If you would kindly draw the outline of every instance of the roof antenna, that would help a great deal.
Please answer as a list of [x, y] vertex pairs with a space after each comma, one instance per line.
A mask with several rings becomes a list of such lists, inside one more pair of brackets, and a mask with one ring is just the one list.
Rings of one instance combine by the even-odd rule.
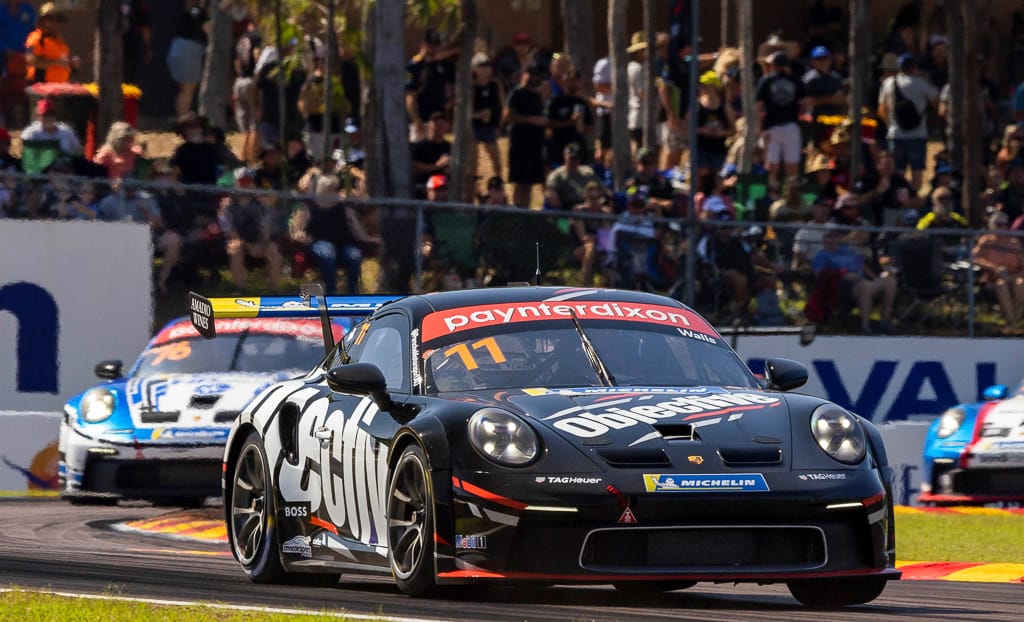
[[535, 277], [537, 286], [541, 286], [541, 274], [540, 259], [539, 242], [536, 242], [536, 270]]

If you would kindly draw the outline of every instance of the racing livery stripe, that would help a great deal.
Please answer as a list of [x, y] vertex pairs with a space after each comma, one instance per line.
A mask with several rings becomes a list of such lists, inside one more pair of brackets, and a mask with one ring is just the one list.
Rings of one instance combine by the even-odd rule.
[[528, 504], [513, 500], [481, 488], [452, 476], [452, 482], [454, 487], [473, 495], [519, 511], [525, 509]]
[[569, 320], [574, 313], [579, 320], [607, 320], [636, 322], [669, 326], [696, 332], [708, 337], [719, 338], [718, 333], [702, 317], [684, 308], [649, 304], [600, 301], [574, 301], [563, 303], [539, 302], [510, 303], [457, 308], [431, 313], [424, 318], [422, 324], [422, 340], [425, 342], [461, 331], [498, 325], [549, 320]]
[[988, 402], [981, 407], [976, 415], [975, 424], [971, 440], [959, 457], [959, 461], [961, 468], [968, 468], [972, 453], [972, 449], [981, 439], [981, 432], [984, 427], [984, 423], [987, 416], [995, 407], [1000, 402]]
[[[322, 327], [319, 320], [311, 319], [263, 318], [239, 318], [237, 319], [221, 319], [215, 320], [216, 331], [218, 335], [237, 334], [245, 332], [272, 335], [287, 335], [312, 339], [322, 339]], [[163, 328], [154, 338], [150, 347], [185, 338], [199, 338], [199, 333], [186, 319]], [[343, 327], [332, 321], [332, 328], [335, 339], [340, 339], [344, 332]]]

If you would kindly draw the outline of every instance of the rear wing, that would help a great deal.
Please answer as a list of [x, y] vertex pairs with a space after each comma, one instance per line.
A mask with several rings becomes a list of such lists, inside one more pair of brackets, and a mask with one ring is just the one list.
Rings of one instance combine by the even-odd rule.
[[329, 352], [335, 346], [330, 321], [330, 317], [360, 317], [368, 315], [381, 306], [399, 297], [395, 296], [361, 295], [337, 296], [325, 296], [320, 284], [304, 284], [298, 296], [221, 297], [207, 298], [191, 290], [188, 294], [188, 308], [192, 326], [206, 339], [216, 338], [215, 318], [297, 318], [320, 317], [323, 328], [325, 351]]

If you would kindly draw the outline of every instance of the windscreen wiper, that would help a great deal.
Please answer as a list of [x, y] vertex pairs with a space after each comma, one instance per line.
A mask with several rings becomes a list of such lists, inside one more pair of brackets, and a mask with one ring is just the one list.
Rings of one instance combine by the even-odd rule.
[[249, 329], [244, 329], [239, 335], [238, 340], [235, 345], [229, 367], [229, 370], [236, 371], [236, 366], [243, 347], [243, 343], [248, 335], [249, 333]]
[[570, 314], [575, 328], [580, 337], [583, 348], [588, 360], [604, 386], [615, 386], [616, 382], [614, 377], [609, 371], [599, 356], [596, 349], [584, 331], [574, 311], [570, 309]]

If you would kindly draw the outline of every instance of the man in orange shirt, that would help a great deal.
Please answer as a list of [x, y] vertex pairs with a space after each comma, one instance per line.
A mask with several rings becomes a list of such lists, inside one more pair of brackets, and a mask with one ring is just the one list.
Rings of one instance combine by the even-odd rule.
[[59, 10], [53, 2], [46, 2], [40, 9], [36, 30], [31, 32], [25, 42], [27, 63], [29, 70], [29, 82], [68, 82], [73, 71], [78, 69], [80, 61], [79, 56], [71, 56], [69, 48], [61, 33], [66, 18]]

